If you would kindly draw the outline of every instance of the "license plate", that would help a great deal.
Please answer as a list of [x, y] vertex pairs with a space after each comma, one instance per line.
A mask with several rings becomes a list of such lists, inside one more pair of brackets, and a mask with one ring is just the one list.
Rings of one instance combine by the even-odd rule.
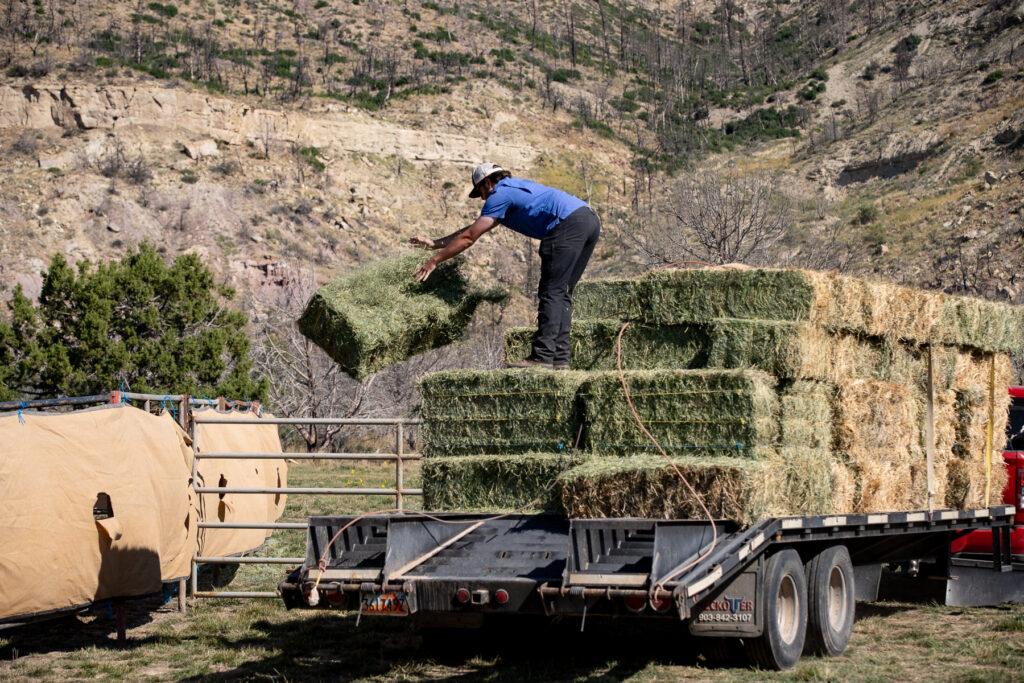
[[409, 616], [409, 608], [406, 594], [400, 591], [377, 594], [363, 594], [362, 599], [362, 614], [385, 616]]

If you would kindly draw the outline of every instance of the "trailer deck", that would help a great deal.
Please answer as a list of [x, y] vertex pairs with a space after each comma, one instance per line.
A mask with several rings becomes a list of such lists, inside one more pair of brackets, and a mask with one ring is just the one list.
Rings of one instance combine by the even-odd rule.
[[[365, 517], [311, 517], [306, 562], [280, 586], [288, 607], [338, 607], [388, 613], [378, 602], [382, 594], [396, 603], [394, 613], [446, 612], [535, 613], [547, 615], [621, 612], [620, 599], [646, 600], [652, 614], [667, 614], [673, 602], [678, 619], [690, 619], [707, 608], [716, 596], [754, 564], [780, 548], [794, 548], [807, 558], [829, 545], [845, 545], [855, 568], [941, 556], [953, 540], [974, 530], [992, 529], [994, 553], [985, 559], [990, 572], [1012, 571], [1015, 559], [1010, 555], [1009, 534], [1015, 511], [1011, 505], [983, 509], [898, 512], [872, 514], [769, 518], [740, 531], [731, 521], [718, 521], [718, 540], [712, 553], [675, 577], [676, 569], [692, 558], [711, 541], [711, 525], [704, 520], [570, 519], [555, 515], [510, 515], [498, 518], [484, 514], [392, 515]], [[322, 575], [317, 568], [321, 558], [327, 559]], [[319, 595], [309, 599], [314, 584]]]

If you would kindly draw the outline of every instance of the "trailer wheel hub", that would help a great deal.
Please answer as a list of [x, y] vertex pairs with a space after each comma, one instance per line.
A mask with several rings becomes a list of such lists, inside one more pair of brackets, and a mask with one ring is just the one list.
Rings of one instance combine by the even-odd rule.
[[781, 579], [776, 600], [776, 615], [778, 622], [778, 632], [781, 639], [788, 644], [793, 642], [796, 638], [799, 624], [799, 598], [796, 586], [791, 576], [787, 575]]
[[839, 566], [833, 566], [829, 576], [828, 599], [828, 608], [829, 622], [832, 629], [839, 631], [843, 629], [846, 620], [847, 602], [847, 588], [844, 574]]

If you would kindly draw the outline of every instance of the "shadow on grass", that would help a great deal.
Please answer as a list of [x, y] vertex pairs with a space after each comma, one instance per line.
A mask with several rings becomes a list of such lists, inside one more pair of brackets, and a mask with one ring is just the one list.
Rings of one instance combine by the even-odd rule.
[[698, 664], [697, 649], [679, 623], [666, 624], [588, 623], [585, 634], [579, 632], [579, 623], [549, 625], [536, 622], [519, 622], [466, 631], [419, 631], [406, 619], [364, 619], [357, 628], [355, 618], [323, 614], [305, 619], [273, 623], [263, 620], [253, 624], [254, 635], [238, 639], [222, 638], [220, 648], [274, 648], [275, 654], [217, 674], [205, 674], [192, 680], [227, 680], [269, 677], [288, 679], [325, 679], [344, 680], [369, 677], [429, 678], [463, 681], [576, 680], [581, 681], [626, 679], [653, 664]]
[[[116, 643], [116, 623], [112, 602], [103, 601], [84, 609], [60, 614], [0, 630], [0, 660], [8, 660], [27, 655], [54, 652], [73, 652], [87, 647], [133, 649], [154, 641], [153, 637], [130, 637], [124, 645]], [[151, 623], [153, 619], [153, 612], [164, 604], [159, 596], [148, 596], [124, 601], [126, 621], [126, 629], [130, 630]]]
[[892, 603], [866, 602], [857, 602], [855, 610], [855, 621], [875, 617], [889, 617], [900, 613], [914, 610], [919, 608], [919, 605]]

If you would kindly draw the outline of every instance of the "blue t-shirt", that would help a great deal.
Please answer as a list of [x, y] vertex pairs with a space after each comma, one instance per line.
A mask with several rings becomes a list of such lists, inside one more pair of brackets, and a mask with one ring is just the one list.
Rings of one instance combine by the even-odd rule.
[[585, 202], [574, 196], [562, 191], [520, 178], [511, 177], [500, 180], [491, 195], [487, 198], [480, 215], [494, 218], [510, 229], [530, 237], [538, 239], [545, 237], [559, 223], [579, 208], [587, 206]]

